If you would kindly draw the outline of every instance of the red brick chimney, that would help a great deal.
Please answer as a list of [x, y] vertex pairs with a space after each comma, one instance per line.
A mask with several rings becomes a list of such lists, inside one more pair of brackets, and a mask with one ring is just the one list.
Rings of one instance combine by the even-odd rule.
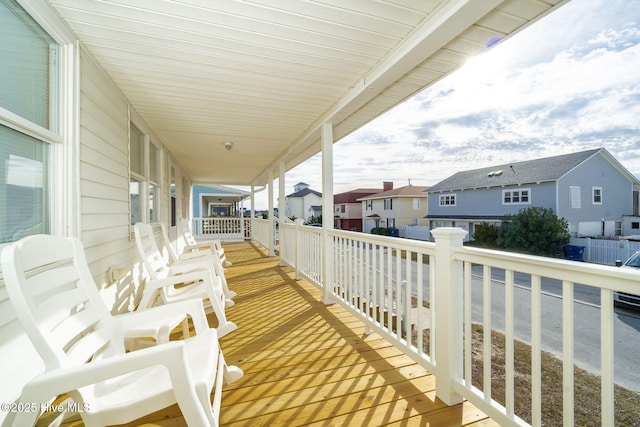
[[388, 191], [393, 189], [393, 185], [394, 185], [392, 181], [384, 181], [383, 184], [383, 191]]

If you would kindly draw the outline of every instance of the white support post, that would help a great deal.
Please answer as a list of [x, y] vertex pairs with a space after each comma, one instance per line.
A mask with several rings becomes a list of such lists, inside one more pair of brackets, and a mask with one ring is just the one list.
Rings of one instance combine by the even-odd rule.
[[323, 260], [323, 284], [324, 288], [323, 301], [326, 304], [333, 304], [333, 300], [330, 297], [330, 290], [333, 286], [333, 267], [332, 263], [333, 251], [333, 247], [328, 231], [333, 228], [333, 128], [331, 123], [323, 123], [322, 128], [322, 215], [324, 253]]
[[254, 238], [253, 234], [255, 229], [254, 225], [255, 213], [255, 186], [251, 184], [250, 201], [250, 239]]
[[244, 203], [242, 199], [239, 203], [240, 203], [240, 233], [242, 240], [246, 240], [245, 232], [244, 207]]
[[274, 221], [274, 213], [273, 190], [273, 178], [272, 173], [273, 172], [269, 171], [268, 178], [268, 233], [269, 245], [268, 249], [270, 258], [275, 255], [275, 244]]
[[452, 254], [454, 250], [463, 246], [463, 239], [468, 234], [465, 230], [458, 228], [446, 227], [432, 230], [431, 232], [435, 239], [435, 320], [436, 324], [431, 330], [435, 332], [436, 358], [436, 396], [448, 405], [454, 405], [462, 402], [463, 398], [453, 390], [454, 380], [462, 378], [463, 372], [463, 267], [462, 262], [452, 260]]
[[286, 214], [285, 209], [285, 165], [284, 161], [280, 161], [279, 166], [279, 184], [278, 207], [279, 212], [278, 216], [278, 220], [279, 228], [278, 226], [279, 240], [280, 266], [284, 266], [285, 264], [282, 258], [282, 255], [286, 249], [282, 246], [286, 245], [285, 241], [282, 237], [283, 227], [282, 227], [285, 222]]
[[295, 221], [295, 242], [296, 246], [295, 251], [295, 280], [301, 280], [300, 269], [300, 265], [302, 258], [301, 253], [302, 241], [302, 236], [300, 230], [304, 223], [304, 219], [298, 217]]

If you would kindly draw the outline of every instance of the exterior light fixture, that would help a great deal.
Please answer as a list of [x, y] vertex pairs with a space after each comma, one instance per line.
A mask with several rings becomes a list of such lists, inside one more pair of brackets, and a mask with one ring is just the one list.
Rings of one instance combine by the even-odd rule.
[[225, 149], [228, 151], [230, 151], [231, 150], [233, 146], [233, 142], [231, 141], [225, 141], [224, 144]]

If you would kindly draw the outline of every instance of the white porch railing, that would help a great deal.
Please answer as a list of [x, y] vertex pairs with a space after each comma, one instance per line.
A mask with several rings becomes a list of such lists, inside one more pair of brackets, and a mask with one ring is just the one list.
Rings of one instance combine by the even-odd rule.
[[274, 238], [271, 234], [269, 224], [269, 219], [263, 219], [255, 218], [251, 220], [252, 238], [266, 248], [270, 248], [270, 239]]
[[[551, 325], [561, 331], [563, 375], [563, 426], [574, 426], [574, 350], [576, 325], [574, 315], [574, 285], [581, 284], [596, 288], [601, 302], [599, 330], [589, 332], [599, 337], [600, 346], [592, 351], [600, 352], [601, 400], [601, 425], [614, 425], [614, 326], [613, 290], [637, 294], [637, 274], [613, 267], [463, 247], [464, 231], [453, 227], [433, 230], [436, 242], [432, 243], [305, 226], [298, 223], [280, 225], [280, 258], [294, 269], [297, 277], [303, 277], [325, 290], [325, 295], [345, 307], [369, 328], [378, 332], [436, 376], [438, 397], [448, 404], [455, 404], [466, 398], [502, 425], [529, 425], [523, 418], [531, 419], [531, 425], [540, 425], [545, 397], [541, 394], [543, 319], [547, 306], [543, 303], [542, 278], [561, 280], [560, 324]], [[527, 334], [531, 349], [531, 414], [516, 414], [514, 401], [523, 397], [515, 395], [514, 341], [523, 339], [515, 332], [514, 317], [525, 312], [530, 314]], [[499, 326], [491, 324], [497, 309], [504, 315], [503, 333], [505, 338], [505, 398], [498, 402], [492, 395], [492, 331]], [[496, 271], [504, 275], [504, 304], [499, 310], [493, 301]], [[481, 356], [475, 356], [473, 328], [474, 324], [481, 326]], [[525, 275], [530, 285], [525, 298], [514, 296], [524, 292], [514, 279]], [[482, 378], [473, 377], [472, 360], [479, 357], [483, 367]]]
[[248, 218], [222, 217], [216, 218], [193, 218], [192, 228], [194, 237], [204, 239], [220, 239], [224, 241], [239, 240], [245, 240], [251, 238], [251, 220]]

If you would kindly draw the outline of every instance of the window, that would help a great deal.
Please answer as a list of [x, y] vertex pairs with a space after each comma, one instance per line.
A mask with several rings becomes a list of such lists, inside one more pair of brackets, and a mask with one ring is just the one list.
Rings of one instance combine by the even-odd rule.
[[420, 208], [420, 198], [413, 198], [413, 210], [419, 210]]
[[346, 205], [342, 204], [340, 207], [340, 211], [341, 213], [345, 213], [346, 211]]
[[600, 187], [593, 187], [592, 190], [592, 203], [595, 204], [602, 204], [602, 188]]
[[384, 210], [392, 210], [393, 208], [392, 199], [384, 199]]
[[581, 202], [580, 187], [578, 186], [571, 186], [569, 187], [570, 197], [570, 208], [575, 209], [580, 209], [581, 207]]
[[[161, 177], [161, 152], [156, 146], [149, 142], [148, 137], [135, 126], [134, 124], [130, 123], [130, 198], [131, 220], [132, 225], [138, 222], [157, 222], [159, 218], [160, 189]], [[148, 212], [148, 216], [145, 215], [145, 208]]]
[[2, 202], [0, 210], [0, 243], [4, 243], [14, 241], [31, 234], [40, 234], [49, 232], [49, 193], [47, 184], [48, 170], [48, 158], [49, 144], [39, 141], [12, 129], [0, 126], [0, 171], [0, 198]]
[[145, 180], [145, 135], [131, 123], [130, 128], [130, 205], [131, 223], [132, 225], [138, 222], [144, 222], [145, 219], [143, 214], [144, 202], [143, 184]]
[[448, 194], [446, 195], [440, 195], [439, 198], [439, 205], [442, 206], [455, 206], [456, 204], [456, 195], [454, 194]]
[[522, 189], [520, 190], [503, 190], [503, 204], [530, 204], [530, 189]]
[[634, 229], [640, 229], [640, 222], [632, 222], [631, 224], [631, 228]]
[[171, 163], [170, 172], [170, 224], [172, 227], [177, 225], [176, 210], [176, 171], [175, 166]]
[[59, 119], [58, 102], [61, 84], [59, 66], [60, 46], [13, 0], [0, 0], [0, 93], [0, 119], [11, 125], [0, 125], [0, 243], [15, 241], [27, 235], [50, 232], [50, 211], [51, 207], [50, 188], [52, 184], [50, 175], [52, 143], [58, 141]]
[[149, 222], [157, 222], [159, 219], [158, 212], [159, 214], [159, 192], [161, 171], [160, 170], [160, 150], [150, 143], [149, 144], [149, 200]]

